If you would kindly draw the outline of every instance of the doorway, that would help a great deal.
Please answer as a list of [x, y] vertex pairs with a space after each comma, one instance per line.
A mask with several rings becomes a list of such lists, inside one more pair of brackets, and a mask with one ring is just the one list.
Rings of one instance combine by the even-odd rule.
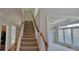
[[5, 49], [6, 37], [6, 25], [2, 25], [1, 36], [1, 51], [4, 51]]

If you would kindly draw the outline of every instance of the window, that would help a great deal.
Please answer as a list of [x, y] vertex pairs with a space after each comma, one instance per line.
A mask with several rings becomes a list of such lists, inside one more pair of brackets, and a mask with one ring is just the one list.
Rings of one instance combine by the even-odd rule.
[[79, 28], [75, 28], [77, 29], [73, 29], [73, 43], [75, 46], [79, 46]]
[[65, 43], [71, 44], [72, 43], [71, 36], [71, 29], [66, 29], [64, 30], [65, 38]]
[[60, 42], [64, 42], [63, 38], [64, 40], [63, 34], [63, 30], [59, 30], [58, 33], [59, 31], [59, 40]]
[[68, 45], [69, 47], [76, 46], [74, 47], [79, 47], [79, 24], [73, 24], [69, 25], [63, 26], [58, 27], [58, 32], [59, 38], [58, 42], [65, 44], [63, 45]]

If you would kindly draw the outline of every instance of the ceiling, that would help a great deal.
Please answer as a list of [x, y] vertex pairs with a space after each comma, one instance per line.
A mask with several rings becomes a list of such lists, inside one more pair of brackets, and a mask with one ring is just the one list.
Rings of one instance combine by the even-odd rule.
[[0, 22], [1, 20], [8, 21], [13, 24], [18, 24], [18, 25], [24, 20], [28, 17], [28, 14], [32, 13], [33, 9], [34, 8], [0, 8]]
[[[0, 20], [3, 19], [1, 20], [6, 20], [12, 23], [16, 24], [20, 24], [23, 20], [27, 19], [30, 20], [30, 15], [32, 14], [36, 14], [38, 12], [38, 8], [0, 8]], [[79, 8], [40, 8], [40, 12], [42, 16], [43, 13], [43, 15], [47, 15], [49, 19], [49, 22], [54, 22], [55, 20], [55, 22], [59, 20], [60, 18], [60, 20], [64, 18], [64, 17], [67, 18], [67, 16], [73, 16], [78, 17], [79, 15]]]
[[[0, 8], [0, 18], [3, 18], [2, 19], [2, 20], [6, 20], [12, 23], [18, 23], [23, 20], [23, 16], [21, 10], [22, 9], [16, 8]], [[0, 19], [0, 20], [1, 20], [1, 19]]]
[[[65, 23], [68, 24], [71, 22], [71, 23], [75, 22], [75, 23], [79, 22], [79, 8], [40, 8], [40, 15], [43, 15], [41, 16], [43, 20], [44, 15], [45, 16], [46, 16], [48, 17], [44, 19], [47, 20], [48, 20], [48, 27], [52, 29], [54, 27], [52, 26], [57, 26], [65, 24]], [[62, 24], [62, 22], [63, 22], [63, 23]]]
[[79, 16], [79, 8], [40, 8], [41, 11], [46, 14], [50, 15], [63, 16]]
[[33, 14], [35, 18], [39, 10], [38, 8], [22, 8], [22, 12], [24, 16], [25, 20], [31, 21], [32, 20], [32, 16]]
[[78, 17], [79, 19], [79, 8], [41, 8], [40, 11], [42, 14], [47, 16], [49, 24], [50, 23], [53, 23], [56, 22], [54, 23], [59, 22], [62, 20], [63, 21], [67, 19], [76, 18]]

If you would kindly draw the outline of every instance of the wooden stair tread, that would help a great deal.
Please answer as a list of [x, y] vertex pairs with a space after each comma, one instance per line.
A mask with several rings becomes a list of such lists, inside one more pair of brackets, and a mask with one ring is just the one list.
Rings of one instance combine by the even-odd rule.
[[21, 47], [20, 50], [23, 51], [38, 51], [39, 49], [39, 47], [37, 46], [33, 47]]
[[20, 41], [25, 42], [36, 42], [36, 39], [32, 40], [34, 39], [23, 39]]
[[34, 47], [29, 46], [23, 47], [25, 46], [21, 47], [22, 48], [26, 49], [33, 48], [40, 48], [37, 46], [32, 46]]
[[33, 23], [29, 21], [28, 23], [28, 21], [26, 22], [25, 22], [23, 35], [21, 40], [21, 44], [20, 49], [22, 51], [38, 51], [39, 50], [38, 43], [35, 37], [34, 26], [33, 28]]
[[26, 46], [37, 46], [39, 44], [36, 42], [21, 42], [22, 47], [23, 45]]
[[30, 39], [28, 40], [33, 39], [37, 39], [35, 38], [26, 38], [22, 37], [22, 39]]

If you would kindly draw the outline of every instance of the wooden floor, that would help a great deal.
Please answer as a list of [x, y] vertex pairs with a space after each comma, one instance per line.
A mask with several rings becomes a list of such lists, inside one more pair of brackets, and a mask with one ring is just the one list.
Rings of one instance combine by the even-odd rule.
[[1, 50], [1, 42], [0, 44], [0, 52]]
[[[17, 45], [13, 44], [8, 51], [16, 51], [16, 46]], [[1, 45], [0, 43], [0, 51], [4, 51], [5, 49], [5, 45]]]
[[8, 50], [11, 51], [16, 51], [16, 44], [14, 44], [10, 46], [12, 47]]
[[5, 45], [1, 45], [0, 43], [0, 51], [4, 51], [5, 49]]

